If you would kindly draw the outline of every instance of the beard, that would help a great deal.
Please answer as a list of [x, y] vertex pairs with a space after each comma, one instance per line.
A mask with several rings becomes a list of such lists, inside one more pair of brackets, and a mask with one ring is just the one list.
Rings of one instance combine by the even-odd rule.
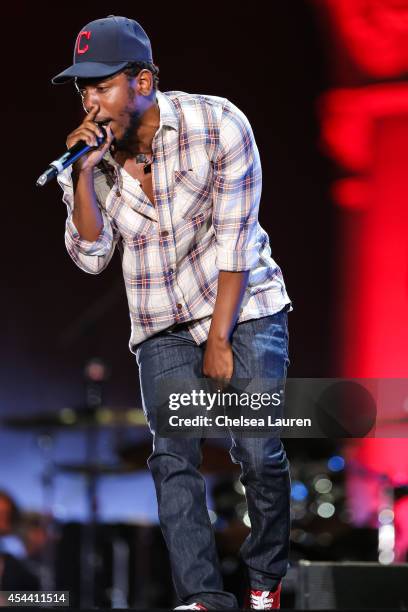
[[140, 112], [132, 110], [128, 115], [129, 117], [129, 121], [127, 126], [123, 134], [119, 139], [115, 138], [115, 148], [118, 150], [126, 150], [130, 148], [132, 144], [136, 144], [135, 136], [140, 125]]
[[137, 143], [136, 137], [137, 131], [140, 126], [141, 114], [137, 109], [136, 111], [132, 104], [135, 96], [133, 89], [129, 86], [128, 93], [128, 105], [125, 111], [129, 118], [127, 126], [121, 138], [119, 139], [115, 139], [115, 148], [118, 150], [129, 150], [131, 146]]

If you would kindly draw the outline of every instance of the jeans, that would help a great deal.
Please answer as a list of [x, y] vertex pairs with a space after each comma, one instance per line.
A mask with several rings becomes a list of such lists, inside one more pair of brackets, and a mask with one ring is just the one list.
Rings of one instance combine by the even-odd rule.
[[[139, 371], [144, 411], [153, 435], [153, 451], [148, 460], [148, 465], [153, 477], [156, 489], [160, 524], [169, 552], [174, 584], [178, 597], [185, 603], [200, 601], [210, 609], [238, 607], [235, 595], [224, 591], [213, 531], [207, 510], [205, 480], [199, 471], [202, 440], [198, 438], [164, 438], [156, 433], [157, 387], [167, 378], [203, 379], [202, 366], [205, 343], [198, 346], [184, 325], [160, 333], [141, 343], [136, 352]], [[290, 486], [289, 463], [280, 437], [248, 438], [231, 434], [232, 442], [230, 453], [232, 461], [241, 465], [241, 481], [245, 488], [251, 531], [241, 548], [240, 554], [248, 569], [251, 588], [273, 591], [287, 571], [290, 527]], [[275, 314], [237, 324], [231, 336], [234, 364], [233, 379], [285, 379], [288, 365], [288, 343], [287, 314], [286, 308]]]

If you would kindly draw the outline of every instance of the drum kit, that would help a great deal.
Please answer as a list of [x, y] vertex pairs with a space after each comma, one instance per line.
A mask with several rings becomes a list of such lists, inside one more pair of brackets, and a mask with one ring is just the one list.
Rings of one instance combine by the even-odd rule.
[[[98, 493], [101, 480], [114, 476], [119, 477], [139, 473], [147, 469], [147, 459], [151, 452], [152, 444], [143, 410], [138, 407], [110, 406], [104, 405], [102, 399], [102, 387], [106, 374], [101, 364], [94, 360], [86, 369], [85, 403], [75, 407], [65, 407], [55, 411], [39, 412], [14, 416], [4, 416], [0, 421], [0, 427], [13, 429], [14, 431], [33, 432], [38, 440], [38, 444], [46, 455], [44, 471], [42, 478], [44, 505], [44, 526], [50, 535], [50, 540], [55, 542], [59, 524], [53, 512], [55, 477], [59, 475], [67, 475], [84, 479], [86, 484], [86, 505], [88, 509], [88, 520], [81, 529], [80, 546], [80, 569], [79, 602], [81, 607], [94, 607], [95, 601], [97, 567], [101, 562], [97, 557], [97, 537], [101, 524], [100, 502]], [[55, 461], [51, 456], [54, 440], [59, 435], [68, 431], [83, 433], [85, 440], [85, 459], [81, 461]], [[135, 428], [146, 433], [139, 441], [120, 442], [114, 450], [115, 461], [98, 461], [99, 437], [103, 431], [128, 431]], [[232, 463], [227, 449], [219, 445], [211, 444], [211, 449], [204, 453], [202, 471], [205, 475], [210, 475], [234, 472], [239, 468]], [[123, 608], [128, 598], [123, 585], [123, 571], [118, 571], [124, 557], [120, 542], [113, 542], [112, 549], [114, 558], [112, 564], [118, 583], [111, 589]], [[48, 551], [48, 562], [50, 566], [50, 575], [55, 564], [55, 550]]]

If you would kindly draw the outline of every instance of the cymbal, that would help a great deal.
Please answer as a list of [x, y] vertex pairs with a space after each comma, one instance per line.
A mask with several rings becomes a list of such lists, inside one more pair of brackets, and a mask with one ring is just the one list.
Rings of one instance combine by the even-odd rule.
[[66, 407], [59, 410], [28, 414], [3, 418], [0, 422], [1, 426], [19, 429], [38, 429], [105, 427], [130, 426], [147, 426], [144, 414], [141, 409], [134, 407], [126, 407], [104, 406], [95, 409], [84, 406], [80, 406], [75, 408]]
[[137, 471], [135, 467], [123, 463], [113, 464], [109, 464], [86, 462], [81, 463], [54, 463], [54, 467], [57, 471], [86, 476], [102, 476], [127, 474]]

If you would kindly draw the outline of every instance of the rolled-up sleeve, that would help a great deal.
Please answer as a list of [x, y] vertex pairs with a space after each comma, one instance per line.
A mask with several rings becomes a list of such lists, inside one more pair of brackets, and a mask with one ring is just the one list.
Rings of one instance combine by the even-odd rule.
[[258, 215], [262, 184], [262, 176], [259, 155], [252, 130], [247, 118], [238, 108], [227, 100], [223, 110], [220, 127], [220, 149], [214, 164], [213, 203], [213, 223], [216, 239], [216, 262], [218, 270], [233, 271], [249, 270], [257, 265], [259, 258], [258, 230]]
[[68, 253], [77, 266], [86, 272], [92, 274], [98, 274], [104, 270], [112, 257], [119, 236], [106, 212], [100, 207], [103, 223], [102, 231], [96, 240], [92, 242], [82, 239], [72, 219], [74, 198], [73, 195], [73, 187], [71, 175], [71, 167], [59, 174], [57, 179], [59, 184], [63, 190], [63, 200], [67, 207], [67, 217], [65, 229], [65, 243]]

